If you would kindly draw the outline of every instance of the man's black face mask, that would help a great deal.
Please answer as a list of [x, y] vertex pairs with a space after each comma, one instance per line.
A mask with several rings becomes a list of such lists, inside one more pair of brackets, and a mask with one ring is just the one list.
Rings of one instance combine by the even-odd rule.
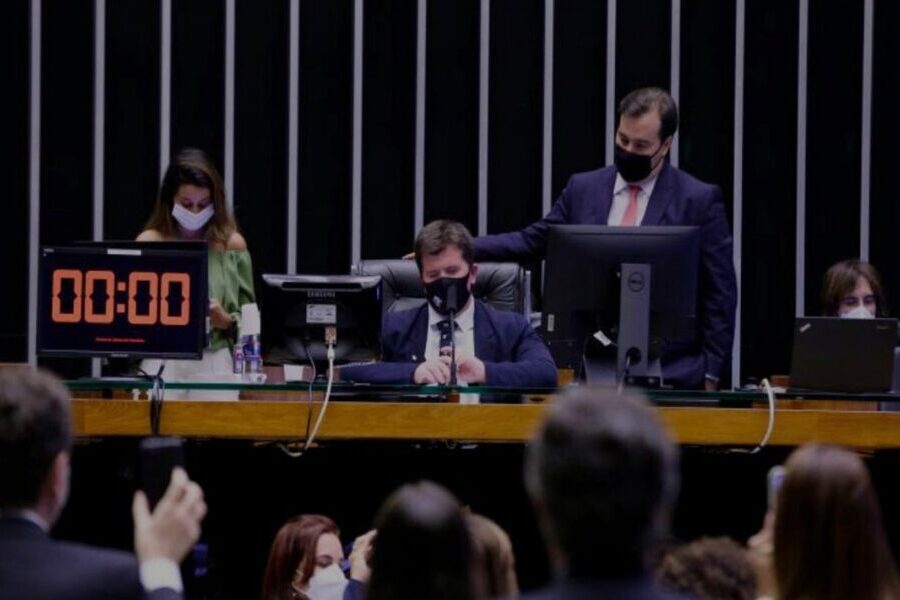
[[448, 315], [452, 312], [457, 313], [465, 307], [470, 297], [470, 292], [468, 288], [468, 281], [469, 273], [460, 277], [442, 277], [424, 285], [428, 302], [435, 311], [443, 315]]
[[633, 183], [641, 181], [647, 177], [652, 172], [652, 160], [663, 148], [662, 142], [659, 149], [651, 155], [643, 155], [630, 152], [615, 143], [614, 146], [614, 163], [619, 173], [626, 182]]

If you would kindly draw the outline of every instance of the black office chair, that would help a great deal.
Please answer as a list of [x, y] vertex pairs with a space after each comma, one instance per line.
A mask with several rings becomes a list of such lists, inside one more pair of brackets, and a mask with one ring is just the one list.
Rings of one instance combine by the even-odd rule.
[[[475, 297], [497, 309], [519, 312], [528, 318], [531, 312], [530, 279], [530, 272], [524, 269], [517, 263], [487, 263], [478, 263], [478, 271], [474, 292]], [[383, 282], [383, 308], [385, 312], [415, 308], [425, 303], [425, 293], [415, 260], [391, 259], [379, 259], [377, 260], [364, 260], [352, 267], [352, 273], [356, 275], [381, 275]]]

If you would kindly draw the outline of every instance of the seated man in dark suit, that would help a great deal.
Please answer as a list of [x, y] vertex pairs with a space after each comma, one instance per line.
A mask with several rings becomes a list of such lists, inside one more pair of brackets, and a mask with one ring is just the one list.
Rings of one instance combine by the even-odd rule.
[[527, 450], [525, 469], [525, 482], [557, 576], [556, 581], [545, 589], [525, 597], [540, 600], [602, 598], [612, 600], [660, 600], [678, 598], [655, 589], [648, 571], [654, 544], [666, 535], [679, 481], [678, 452], [656, 415], [642, 398], [634, 396], [619, 396], [596, 388], [580, 387], [566, 392], [552, 405]]
[[473, 384], [514, 387], [554, 387], [557, 380], [555, 365], [545, 344], [522, 315], [492, 309], [471, 296], [478, 268], [473, 259], [472, 236], [462, 224], [441, 219], [425, 226], [415, 240], [415, 256], [429, 303], [418, 308], [384, 314], [382, 331], [382, 363], [342, 367], [342, 380], [387, 384], [394, 383], [447, 384], [451, 381], [450, 325], [447, 297], [456, 297], [459, 307], [454, 335], [458, 381]]
[[199, 536], [199, 523], [206, 511], [202, 490], [179, 469], [173, 473], [172, 482], [151, 514], [143, 492], [136, 492], [133, 508], [135, 523], [135, 556], [129, 553], [52, 540], [48, 533], [66, 503], [70, 470], [69, 455], [72, 439], [69, 392], [56, 378], [46, 373], [23, 368], [0, 371], [0, 596], [20, 600], [38, 600], [64, 598], [68, 600], [133, 599], [175, 600], [182, 597], [182, 584], [178, 563], [193, 546]]
[[677, 107], [669, 94], [660, 88], [642, 88], [629, 93], [618, 106], [619, 119], [615, 139], [615, 164], [601, 169], [573, 175], [546, 217], [519, 231], [481, 237], [475, 240], [475, 259], [485, 261], [527, 261], [543, 259], [546, 253], [548, 226], [560, 224], [585, 224], [619, 226], [699, 226], [701, 235], [701, 258], [697, 308], [699, 339], [697, 344], [666, 345], [662, 349], [661, 361], [665, 383], [679, 388], [716, 389], [730, 356], [734, 337], [737, 291], [732, 242], [721, 191], [717, 186], [705, 183], [670, 165], [667, 158], [678, 124]]

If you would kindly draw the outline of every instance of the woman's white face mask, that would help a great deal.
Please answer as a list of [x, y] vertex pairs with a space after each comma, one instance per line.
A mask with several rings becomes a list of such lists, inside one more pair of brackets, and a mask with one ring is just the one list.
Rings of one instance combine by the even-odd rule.
[[207, 224], [214, 214], [214, 209], [212, 204], [195, 213], [187, 209], [177, 202], [173, 206], [172, 215], [182, 228], [188, 231], [197, 231], [203, 228]]
[[343, 596], [344, 590], [348, 584], [348, 580], [337, 563], [333, 563], [327, 567], [316, 567], [313, 576], [309, 579], [308, 587], [305, 593], [312, 600], [341, 600]]
[[841, 313], [839, 317], [843, 318], [870, 319], [876, 317], [867, 307], [863, 306], [858, 306], [851, 310]]

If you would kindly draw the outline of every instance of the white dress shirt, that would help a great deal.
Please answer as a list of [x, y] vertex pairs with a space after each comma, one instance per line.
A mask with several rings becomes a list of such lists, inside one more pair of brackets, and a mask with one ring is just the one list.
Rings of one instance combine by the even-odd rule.
[[620, 226], [630, 200], [630, 194], [629, 185], [637, 185], [641, 187], [637, 200], [637, 212], [635, 225], [641, 224], [657, 179], [658, 174], [653, 174], [646, 179], [634, 184], [630, 184], [623, 179], [621, 175], [617, 173], [614, 185], [613, 196], [607, 224], [611, 226]]
[[[470, 297], [469, 301], [462, 311], [455, 316], [456, 326], [454, 333], [454, 338], [457, 354], [467, 354], [475, 357], [474, 336], [474, 298]], [[440, 332], [438, 323], [450, 317], [440, 314], [429, 305], [428, 309], [429, 313], [428, 328], [425, 350], [425, 360], [438, 359], [440, 352]]]

